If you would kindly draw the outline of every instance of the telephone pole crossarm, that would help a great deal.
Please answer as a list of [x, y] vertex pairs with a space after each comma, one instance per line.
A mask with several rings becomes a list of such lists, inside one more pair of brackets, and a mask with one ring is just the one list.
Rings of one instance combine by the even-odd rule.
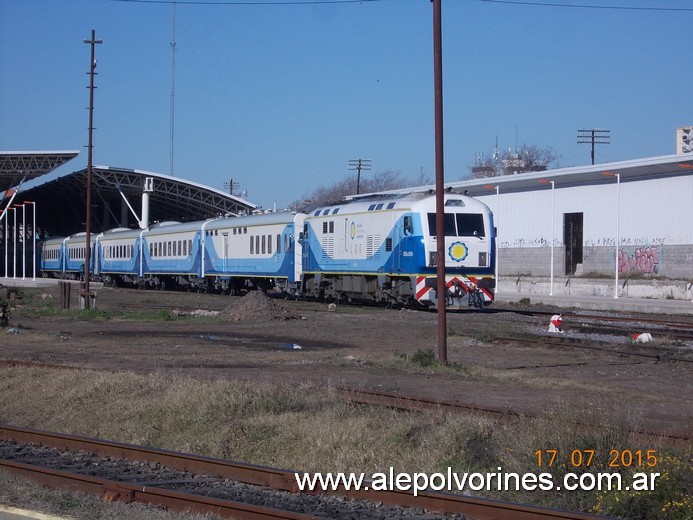
[[357, 170], [357, 183], [356, 194], [360, 194], [360, 185], [361, 171], [367, 171], [371, 169], [371, 159], [357, 159], [353, 160], [349, 160], [349, 170]]
[[610, 144], [610, 130], [606, 129], [578, 129], [577, 144], [591, 144], [591, 162], [593, 166], [595, 163], [595, 144]]

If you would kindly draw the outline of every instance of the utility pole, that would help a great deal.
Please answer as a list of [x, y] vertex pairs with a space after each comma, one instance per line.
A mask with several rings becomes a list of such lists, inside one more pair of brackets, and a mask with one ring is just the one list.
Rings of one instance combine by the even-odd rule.
[[443, 133], [443, 93], [442, 70], [442, 13], [441, 0], [432, 0], [433, 6], [434, 81], [435, 142], [436, 194], [436, 239], [437, 245], [436, 262], [437, 284], [436, 288], [437, 298], [437, 317], [438, 361], [442, 364], [447, 364], [446, 288], [445, 263], [444, 202], [444, 166]]
[[357, 185], [356, 194], [360, 194], [360, 184], [361, 172], [362, 170], [367, 171], [371, 169], [371, 160], [367, 159], [359, 159], [355, 160], [349, 160], [349, 170], [357, 170]]
[[236, 190], [240, 187], [239, 183], [230, 178], [229, 181], [225, 181], [224, 183], [224, 187], [228, 190], [230, 195], [234, 195], [235, 190]]
[[174, 135], [175, 113], [175, 88], [176, 66], [176, 2], [174, 0], [172, 6], [172, 25], [171, 58], [171, 83], [170, 106], [170, 175], [174, 176]]
[[89, 115], [88, 158], [86, 188], [86, 239], [84, 275], [85, 279], [84, 289], [85, 307], [88, 310], [90, 306], [90, 288], [89, 284], [90, 276], [90, 266], [91, 256], [90, 252], [91, 216], [91, 181], [93, 157], [93, 143], [92, 138], [93, 130], [94, 84], [94, 80], [96, 64], [95, 53], [95, 44], [102, 44], [102, 40], [96, 40], [95, 35], [95, 30], [92, 28], [90, 40], [84, 40], [84, 43], [90, 44], [91, 48], [91, 53], [90, 68], [88, 74], [90, 77], [90, 83], [89, 88], [90, 94]]
[[591, 164], [595, 165], [595, 144], [610, 144], [610, 130], [606, 129], [578, 129], [577, 144], [591, 144]]

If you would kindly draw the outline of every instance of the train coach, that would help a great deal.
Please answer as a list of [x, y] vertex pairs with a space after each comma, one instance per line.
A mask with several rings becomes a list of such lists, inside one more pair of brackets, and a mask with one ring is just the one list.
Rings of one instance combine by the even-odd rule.
[[[376, 303], [389, 306], [421, 305], [435, 307], [439, 304], [436, 292], [437, 259], [435, 197], [430, 193], [405, 193], [390, 195], [371, 195], [313, 209], [308, 213], [282, 212], [235, 217], [229, 216], [188, 223], [167, 222], [136, 230], [116, 228], [92, 237], [90, 273], [109, 284], [162, 288], [180, 288], [236, 294], [254, 289], [273, 292], [287, 296]], [[492, 302], [494, 293], [495, 232], [492, 213], [482, 202], [459, 194], [446, 193], [444, 223], [446, 286], [445, 304], [449, 307], [472, 306], [482, 307]], [[74, 278], [83, 268], [86, 235], [82, 233], [66, 238], [52, 238], [42, 243], [40, 265], [44, 275]]]

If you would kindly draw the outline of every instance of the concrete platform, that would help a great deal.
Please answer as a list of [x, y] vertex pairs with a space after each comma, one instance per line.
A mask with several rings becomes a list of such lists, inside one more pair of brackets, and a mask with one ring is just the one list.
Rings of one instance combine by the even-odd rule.
[[24, 520], [28, 519], [43, 520], [70, 520], [66, 517], [61, 517], [30, 510], [0, 505], [0, 520]]
[[524, 294], [520, 293], [496, 293], [496, 302], [500, 303], [507, 302], [518, 302], [525, 298], [529, 299], [530, 304], [542, 303], [548, 305], [554, 305], [564, 310], [569, 308], [612, 311], [633, 312], [668, 315], [693, 315], [693, 301], [676, 299], [633, 298], [621, 297], [617, 298], [604, 296], [562, 295], [554, 295], [531, 293]]

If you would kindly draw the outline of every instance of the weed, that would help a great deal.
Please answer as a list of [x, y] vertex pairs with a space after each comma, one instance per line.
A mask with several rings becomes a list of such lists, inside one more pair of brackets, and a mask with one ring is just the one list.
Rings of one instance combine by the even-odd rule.
[[410, 356], [409, 361], [414, 364], [418, 365], [422, 367], [427, 367], [438, 366], [439, 363], [434, 354], [433, 350], [427, 349], [420, 349]]
[[492, 343], [495, 338], [495, 334], [492, 332], [488, 330], [483, 330], [477, 333], [476, 337], [474, 338], [483, 343]]

